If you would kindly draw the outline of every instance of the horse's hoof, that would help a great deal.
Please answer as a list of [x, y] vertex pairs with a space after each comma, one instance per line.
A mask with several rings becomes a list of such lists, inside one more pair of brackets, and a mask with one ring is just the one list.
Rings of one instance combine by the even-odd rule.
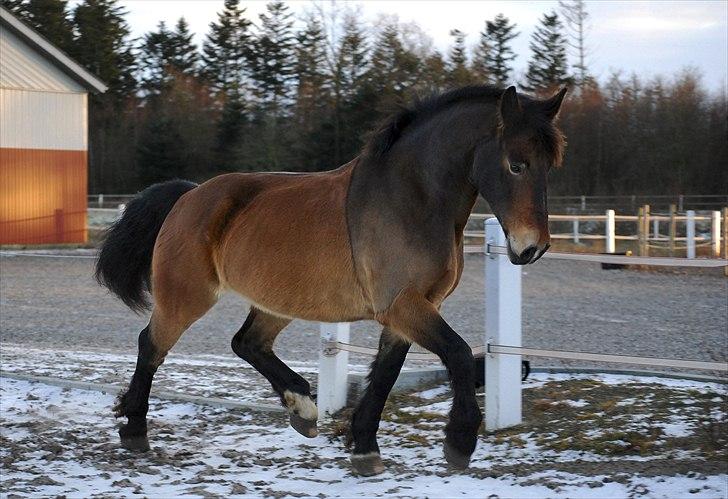
[[313, 420], [305, 419], [298, 415], [299, 414], [289, 413], [290, 421], [290, 425], [299, 433], [304, 436], [308, 438], [313, 438], [318, 435], [317, 424], [317, 420]]
[[126, 449], [131, 451], [142, 452], [146, 452], [150, 450], [148, 439], [146, 435], [139, 435], [133, 436], [121, 437], [121, 443], [122, 447]]
[[385, 468], [382, 462], [380, 454], [376, 452], [371, 452], [366, 454], [352, 454], [350, 459], [353, 467], [356, 474], [362, 476], [372, 476], [380, 474], [384, 472]]
[[470, 463], [470, 455], [466, 455], [462, 453], [457, 450], [451, 445], [446, 441], [444, 445], [444, 455], [447, 462], [449, 466], [455, 469], [459, 470], [463, 470], [468, 468]]
[[124, 424], [119, 427], [118, 431], [121, 441], [122, 447], [128, 450], [143, 452], [147, 452], [150, 448], [147, 437], [146, 424], [140, 427], [138, 426], [131, 426], [128, 424]]

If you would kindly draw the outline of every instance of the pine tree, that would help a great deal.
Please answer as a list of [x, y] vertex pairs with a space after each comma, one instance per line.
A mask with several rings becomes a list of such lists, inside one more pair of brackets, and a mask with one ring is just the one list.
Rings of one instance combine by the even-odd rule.
[[450, 35], [454, 40], [453, 46], [451, 47], [447, 63], [447, 78], [448, 84], [452, 87], [464, 86], [474, 82], [473, 76], [468, 66], [467, 54], [465, 44], [465, 33], [457, 29], [450, 30]]
[[512, 69], [510, 62], [516, 57], [508, 43], [520, 33], [515, 32], [516, 24], [510, 24], [509, 19], [502, 14], [498, 14], [493, 21], [486, 21], [486, 27], [485, 31], [481, 33], [481, 44], [489, 48], [484, 63], [492, 76], [495, 84], [502, 86], [509, 82], [509, 76]]
[[139, 67], [141, 71], [139, 78], [141, 88], [151, 94], [158, 94], [171, 83], [172, 76], [169, 71], [173, 48], [172, 33], [166, 26], [165, 21], [160, 21], [157, 26], [157, 30], [153, 32], [148, 33], [143, 36], [138, 55]]
[[142, 89], [151, 94], [158, 94], [169, 87], [174, 78], [183, 77], [190, 77], [195, 75], [198, 55], [186, 22], [184, 18], [180, 18], [176, 25], [175, 31], [170, 31], [164, 21], [160, 21], [156, 31], [145, 34], [139, 49], [139, 66], [141, 71], [139, 78]]
[[4, 1], [3, 6], [11, 11], [41, 34], [60, 49], [67, 52], [71, 49], [73, 42], [73, 28], [67, 8], [67, 0], [16, 0], [12, 1]]
[[287, 6], [282, 1], [275, 1], [267, 4], [265, 13], [260, 14], [260, 28], [254, 43], [254, 51], [250, 59], [252, 74], [253, 92], [257, 100], [257, 108], [255, 112], [255, 119], [258, 125], [254, 155], [260, 157], [268, 168], [277, 169], [285, 161], [284, 154], [291, 152], [283, 143], [286, 132], [282, 118], [291, 105], [294, 90], [296, 62], [294, 48], [295, 41], [292, 16]]
[[406, 90], [412, 87], [419, 77], [419, 62], [417, 57], [405, 49], [400, 38], [397, 25], [392, 22], [383, 27], [373, 48], [370, 63], [370, 68], [367, 74], [368, 85], [375, 95], [378, 95], [385, 108], [391, 108], [397, 101], [402, 101]]
[[109, 86], [107, 93], [96, 98], [106, 100], [112, 98], [120, 102], [126, 97], [132, 95], [136, 88], [136, 81], [134, 77], [134, 66], [135, 62], [131, 44], [128, 38], [130, 31], [124, 17], [126, 13], [114, 0], [84, 0], [74, 9], [73, 20], [76, 37], [71, 54], [79, 62]]
[[562, 33], [563, 27], [556, 12], [549, 14], [544, 14], [532, 36], [530, 47], [532, 54], [528, 67], [524, 88], [533, 92], [542, 93], [550, 92], [569, 81], [566, 56], [566, 40]]
[[471, 70], [478, 84], [489, 84], [493, 83], [493, 74], [488, 65], [491, 60], [492, 47], [485, 33], [481, 33], [480, 40], [474, 49]]
[[180, 17], [171, 38], [173, 48], [173, 52], [170, 61], [170, 65], [179, 73], [186, 76], [195, 76], [197, 73], [199, 58], [197, 47], [193, 42], [193, 35], [189, 30], [189, 26], [184, 17]]
[[559, 0], [559, 4], [562, 15], [566, 21], [566, 25], [568, 29], [569, 46], [574, 52], [577, 62], [572, 65], [576, 71], [575, 80], [578, 86], [582, 88], [589, 83], [590, 77], [588, 73], [586, 58], [588, 54], [586, 46], [586, 37], [588, 29], [587, 22], [589, 16], [586, 7], [584, 0]]
[[255, 82], [255, 93], [265, 108], [269, 110], [275, 118], [279, 117], [281, 108], [286, 104], [291, 92], [291, 83], [295, 76], [294, 36], [292, 14], [282, 1], [276, 1], [267, 4], [266, 13], [260, 14], [261, 25], [259, 33], [255, 43], [255, 52], [252, 61], [253, 78]]
[[250, 30], [251, 22], [244, 17], [245, 9], [239, 8], [239, 0], [225, 0], [223, 12], [218, 13], [218, 21], [210, 24], [210, 30], [203, 44], [202, 69], [202, 75], [215, 93], [225, 93], [224, 101], [240, 97], [240, 92], [244, 93], [248, 74], [248, 60], [250, 56], [251, 37]]

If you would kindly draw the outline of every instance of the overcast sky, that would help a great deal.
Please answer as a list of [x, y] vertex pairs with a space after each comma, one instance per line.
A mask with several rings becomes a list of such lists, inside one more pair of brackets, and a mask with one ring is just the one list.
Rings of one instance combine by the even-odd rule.
[[[703, 76], [706, 85], [713, 90], [725, 89], [728, 78], [728, 1], [617, 1], [602, 0], [586, 2], [590, 17], [590, 29], [588, 33], [589, 63], [592, 74], [603, 80], [614, 70], [622, 70], [626, 75], [635, 72], [641, 76], [670, 75], [687, 66], [696, 67]], [[532, 32], [542, 14], [558, 7], [558, 1], [446, 1], [442, 0], [370, 1], [342, 2], [352, 7], [359, 5], [364, 18], [371, 22], [381, 13], [396, 14], [401, 22], [416, 22], [431, 37], [436, 48], [445, 53], [450, 43], [449, 31], [455, 27], [467, 33], [469, 46], [475, 45], [487, 19], [501, 12], [518, 25], [519, 36], [513, 41], [513, 47], [518, 56], [514, 64], [517, 74], [523, 71], [529, 56], [528, 43]], [[119, 2], [128, 12], [127, 18], [135, 37], [153, 29], [161, 19], [173, 24], [181, 15], [187, 19], [200, 42], [223, 6], [223, 0], [130, 0]], [[258, 22], [258, 14], [265, 9], [265, 1], [241, 1], [252, 21]], [[288, 5], [299, 15], [311, 7], [310, 1], [288, 1]]]

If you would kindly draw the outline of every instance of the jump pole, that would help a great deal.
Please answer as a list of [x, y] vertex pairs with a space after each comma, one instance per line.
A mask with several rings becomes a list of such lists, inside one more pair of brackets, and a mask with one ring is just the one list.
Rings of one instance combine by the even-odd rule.
[[[506, 345], [521, 346], [521, 267], [511, 264], [507, 256], [489, 252], [489, 245], [506, 246], [506, 238], [496, 218], [485, 220], [485, 345]], [[485, 431], [493, 431], [522, 423], [521, 355], [499, 355], [486, 351], [485, 358]]]

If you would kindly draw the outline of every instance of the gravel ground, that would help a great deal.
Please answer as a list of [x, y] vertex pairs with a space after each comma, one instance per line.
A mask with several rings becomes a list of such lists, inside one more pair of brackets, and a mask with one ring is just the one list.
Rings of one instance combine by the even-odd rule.
[[[525, 267], [523, 277], [523, 344], [530, 347], [705, 360], [726, 360], [728, 356], [728, 281], [720, 271], [687, 273], [626, 270], [603, 271], [598, 264], [542, 260], [536, 265]], [[81, 349], [134, 354], [137, 334], [146, 324], [148, 318], [135, 315], [92, 281], [93, 259], [43, 258], [1, 256], [0, 261], [0, 342], [36, 348], [67, 350]], [[232, 355], [228, 342], [245, 318], [247, 307], [243, 300], [231, 293], [221, 299], [217, 306], [183, 335], [172, 354], [197, 354]], [[458, 288], [443, 306], [444, 318], [472, 345], [483, 344], [484, 263], [482, 255], [466, 255], [463, 278]], [[318, 355], [318, 325], [295, 320], [279, 337], [276, 348], [283, 359], [315, 362]], [[352, 343], [376, 347], [379, 329], [374, 322], [360, 322], [352, 326]], [[561, 360], [535, 359], [532, 364], [539, 366], [561, 365]], [[351, 364], [366, 364], [370, 358], [352, 355]]]

